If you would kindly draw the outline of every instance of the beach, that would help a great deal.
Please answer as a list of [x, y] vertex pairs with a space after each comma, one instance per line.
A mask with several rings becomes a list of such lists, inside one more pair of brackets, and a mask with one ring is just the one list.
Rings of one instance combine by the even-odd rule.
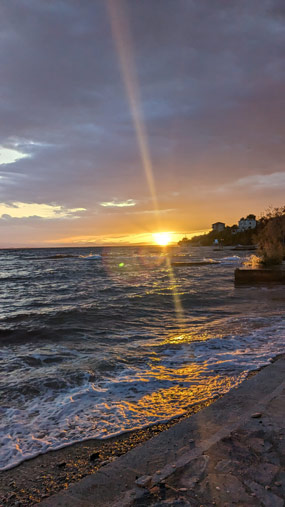
[[105, 440], [92, 439], [40, 455], [33, 459], [24, 462], [17, 467], [0, 473], [0, 502], [8, 506], [20, 505], [24, 507], [38, 502], [68, 487], [88, 475], [92, 474], [120, 456], [174, 425], [182, 419], [193, 414], [212, 403], [215, 400], [208, 400], [207, 402], [194, 405], [185, 415], [163, 424], [156, 425], [124, 434]]
[[[147, 441], [168, 430], [182, 421], [189, 418], [200, 411], [204, 411], [210, 405], [217, 402], [217, 399], [212, 399], [202, 404], [197, 403], [182, 417], [173, 419], [167, 423], [158, 425], [135, 431], [102, 441], [93, 439], [41, 455], [5, 472], [0, 475], [0, 501], [6, 506], [29, 506], [40, 502], [72, 486], [85, 477], [93, 474], [109, 465], [116, 460], [136, 447], [140, 447]], [[265, 368], [251, 372], [243, 384], [256, 375]], [[271, 362], [278, 361], [285, 358], [285, 354], [277, 357]], [[170, 485], [168, 493], [173, 494], [175, 487]], [[162, 444], [161, 452], [165, 452]], [[178, 485], [175, 493], [179, 493]], [[231, 391], [227, 396], [231, 398]], [[223, 419], [222, 412], [219, 419]], [[150, 462], [152, 457], [150, 454]]]
[[155, 247], [133, 248], [132, 247], [98, 249], [39, 249], [0, 252], [2, 287], [0, 314], [1, 324], [1, 419], [0, 487], [2, 502], [13, 505], [18, 502], [28, 505], [41, 501], [105, 467], [138, 446], [223, 397], [284, 350], [285, 322], [283, 315], [284, 292], [281, 286], [234, 288], [233, 269], [245, 259], [246, 253], [236, 256], [225, 250], [216, 252], [206, 248], [195, 248], [186, 255], [177, 248], [171, 251], [172, 258], [200, 263], [205, 259], [213, 259], [202, 265], [169, 267], [169, 253]]
[[234, 505], [244, 506], [283, 507], [285, 497], [285, 429], [284, 412], [285, 390], [285, 356], [283, 355], [271, 364], [206, 408], [187, 418], [139, 446], [102, 469], [60, 494], [43, 501], [44, 507], [106, 507], [130, 507], [203, 506], [208, 507], [212, 505], [227, 507]]

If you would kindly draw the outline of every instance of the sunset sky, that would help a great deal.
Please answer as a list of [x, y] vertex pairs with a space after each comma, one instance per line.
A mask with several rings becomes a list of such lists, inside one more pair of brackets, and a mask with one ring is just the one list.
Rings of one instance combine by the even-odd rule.
[[215, 220], [235, 224], [241, 216], [250, 213], [258, 214], [267, 208], [284, 204], [285, 180], [284, 156], [285, 96], [285, 1], [279, 0], [2, 0], [0, 4], [1, 43], [0, 48], [0, 247], [19, 246], [61, 246], [149, 242], [153, 232], [173, 230], [175, 240], [186, 234], [208, 230]]

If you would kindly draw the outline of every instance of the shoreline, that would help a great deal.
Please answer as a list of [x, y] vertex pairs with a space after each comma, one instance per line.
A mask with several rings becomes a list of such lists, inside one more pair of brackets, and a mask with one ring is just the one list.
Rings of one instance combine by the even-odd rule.
[[260, 371], [204, 409], [187, 418], [127, 453], [94, 474], [81, 480], [76, 484], [44, 501], [40, 505], [47, 507], [76, 507], [80, 506], [113, 507], [159, 507], [173, 505], [197, 507], [215, 505], [219, 506], [242, 505], [255, 507], [264, 506], [283, 507], [285, 497], [285, 464], [284, 460], [285, 430], [284, 410], [285, 392], [285, 354], [283, 353]]
[[[24, 507], [35, 504], [73, 485], [85, 477], [95, 473], [102, 467], [112, 462], [135, 447], [139, 446], [151, 438], [167, 430], [183, 420], [191, 417], [224, 396], [220, 395], [195, 404], [189, 407], [185, 413], [166, 422], [127, 432], [103, 440], [95, 439], [90, 439], [75, 443], [56, 450], [52, 450], [25, 461], [14, 467], [4, 471], [0, 475], [0, 505]], [[242, 384], [268, 366], [264, 365], [259, 368], [249, 372]], [[271, 359], [271, 363], [276, 361], [284, 355], [280, 354]]]
[[7, 470], [2, 471], [0, 475], [0, 505], [24, 507], [35, 504], [63, 490], [76, 483], [83, 478], [94, 473], [104, 466], [153, 437], [175, 425], [184, 419], [188, 418], [210, 405], [223, 395], [192, 405], [184, 414], [166, 422], [127, 432], [103, 440], [97, 439], [90, 439], [71, 444], [64, 447], [47, 452], [26, 460]]

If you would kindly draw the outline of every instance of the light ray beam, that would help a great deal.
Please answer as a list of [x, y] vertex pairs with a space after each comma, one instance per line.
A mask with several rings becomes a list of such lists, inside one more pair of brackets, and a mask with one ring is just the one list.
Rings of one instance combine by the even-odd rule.
[[159, 209], [152, 164], [149, 150], [147, 142], [147, 137], [143, 120], [139, 88], [136, 73], [129, 26], [127, 20], [126, 9], [124, 5], [124, 1], [112, 0], [107, 0], [107, 5], [111, 23], [112, 34], [118, 55], [120, 64], [122, 77], [125, 87], [137, 139], [140, 156], [149, 188], [157, 220], [158, 220], [158, 213]]
[[[157, 225], [159, 228], [159, 209], [153, 169], [148, 145], [146, 132], [143, 118], [140, 95], [139, 86], [136, 73], [132, 42], [129, 25], [127, 19], [126, 5], [124, 0], [107, 0], [106, 3], [110, 18], [112, 35], [118, 55], [122, 77], [125, 87], [136, 135], [141, 160], [150, 192], [156, 217]], [[183, 310], [179, 296], [176, 292], [176, 286], [174, 274], [169, 259], [167, 255], [167, 264], [177, 320], [179, 328], [183, 323]]]

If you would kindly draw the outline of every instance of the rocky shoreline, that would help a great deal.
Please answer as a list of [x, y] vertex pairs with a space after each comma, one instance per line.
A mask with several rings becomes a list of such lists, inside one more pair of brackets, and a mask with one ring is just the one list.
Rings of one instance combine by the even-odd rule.
[[[49, 452], [27, 461], [12, 469], [2, 472], [0, 476], [0, 505], [24, 507], [38, 503], [61, 491], [65, 490], [85, 477], [93, 474], [129, 451], [159, 434], [167, 430], [212, 404], [217, 398], [192, 405], [185, 414], [166, 423], [156, 425], [124, 434], [104, 440], [93, 439], [77, 443], [61, 449]], [[249, 373], [248, 379], [254, 376], [266, 366]], [[276, 361], [280, 355], [271, 361]]]
[[68, 489], [42, 502], [43, 507], [177, 507], [209, 507], [215, 505], [219, 507], [243, 506], [266, 507], [283, 507], [285, 498], [285, 421], [284, 417], [285, 395], [285, 355], [275, 361], [206, 408], [187, 418], [127, 453], [94, 474], [87, 477]]
[[70, 445], [61, 449], [42, 454], [0, 474], [0, 506], [13, 506], [24, 507], [33, 505], [66, 488], [98, 470], [140, 444], [168, 429], [183, 419], [189, 417], [212, 403], [215, 399], [210, 399], [202, 403], [198, 403], [190, 407], [186, 413], [180, 417], [172, 419], [166, 423], [154, 425], [143, 429], [137, 430], [104, 440], [92, 439]]

